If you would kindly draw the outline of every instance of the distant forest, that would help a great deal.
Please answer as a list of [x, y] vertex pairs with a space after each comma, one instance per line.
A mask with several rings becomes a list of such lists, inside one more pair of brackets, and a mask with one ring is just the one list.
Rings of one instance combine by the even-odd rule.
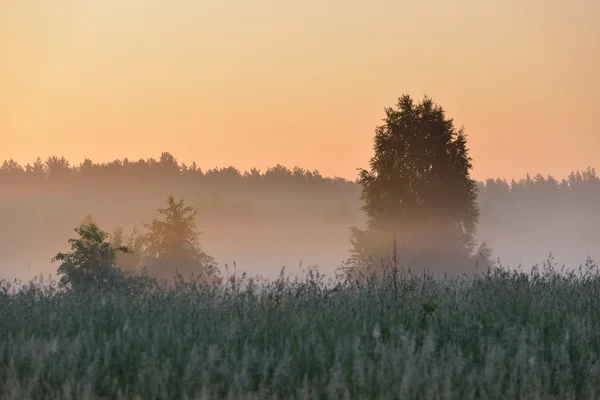
[[[195, 162], [190, 165], [179, 163], [173, 155], [164, 151], [159, 159], [151, 158], [134, 161], [126, 159], [103, 163], [95, 163], [88, 158], [78, 166], [70, 164], [64, 157], [51, 156], [45, 162], [39, 158], [32, 164], [21, 165], [13, 159], [5, 160], [0, 168], [0, 184], [39, 184], [50, 183], [73, 184], [99, 183], [103, 181], [109, 183], [163, 181], [187, 183], [208, 183], [212, 185], [251, 184], [265, 184], [294, 186], [298, 184], [320, 186], [359, 186], [358, 181], [352, 181], [339, 177], [323, 177], [317, 169], [312, 171], [298, 167], [290, 169], [278, 164], [262, 172], [256, 168], [243, 172], [232, 166], [202, 170]], [[529, 174], [518, 180], [490, 179], [478, 182], [480, 202], [485, 203], [499, 201], [536, 202], [543, 199], [545, 206], [573, 204], [576, 199], [578, 204], [590, 202], [596, 203], [600, 190], [600, 180], [594, 168], [588, 167], [585, 171], [573, 171], [565, 178], [558, 180], [551, 176], [544, 176], [539, 173], [532, 178]]]
[[[312, 171], [298, 167], [290, 169], [278, 164], [262, 172], [256, 168], [243, 172], [232, 166], [224, 168], [215, 168], [204, 171], [194, 162], [190, 165], [179, 163], [173, 155], [164, 151], [159, 159], [151, 158], [132, 161], [127, 158], [106, 163], [96, 163], [87, 158], [79, 166], [73, 165], [63, 157], [51, 156], [45, 162], [38, 157], [33, 164], [28, 163], [24, 166], [12, 159], [5, 160], [0, 168], [0, 184], [78, 183], [97, 182], [103, 180], [113, 182], [137, 180], [142, 181], [160, 181], [164, 180], [186, 182], [204, 182], [229, 184], [238, 182], [284, 184], [309, 183], [317, 185], [358, 185], [358, 180], [351, 181], [340, 177], [323, 177], [317, 169]], [[578, 193], [590, 195], [600, 190], [600, 180], [594, 168], [589, 167], [585, 170], [571, 172], [568, 177], [558, 180], [549, 175], [545, 177], [539, 173], [532, 178], [528, 173], [525, 178], [509, 181], [498, 178], [478, 182], [482, 197], [510, 196], [525, 200], [534, 194], [555, 195], [562, 193]]]
[[[203, 170], [194, 162], [190, 166], [180, 162], [170, 153], [164, 151], [158, 159], [151, 158], [132, 161], [127, 159], [98, 164], [87, 158], [79, 165], [72, 165], [63, 157], [51, 156], [45, 162], [39, 158], [32, 164], [21, 165], [12, 159], [4, 161], [0, 169], [0, 184], [13, 184], [29, 186], [37, 186], [43, 184], [66, 184], [71, 187], [92, 186], [110, 190], [111, 187], [151, 186], [155, 183], [165, 186], [200, 190], [204, 187], [210, 191], [219, 191], [212, 204], [206, 204], [206, 210], [215, 208], [223, 201], [221, 196], [248, 193], [257, 191], [270, 194], [298, 192], [304, 196], [333, 194], [354, 200], [360, 197], [360, 183], [339, 177], [323, 177], [317, 169], [312, 171], [299, 167], [287, 168], [279, 164], [262, 172], [255, 168], [242, 172], [233, 166]], [[528, 220], [536, 217], [547, 218], [558, 212], [583, 216], [587, 222], [600, 221], [600, 179], [593, 167], [584, 170], [571, 172], [568, 177], [558, 180], [551, 176], [536, 175], [532, 177], [528, 174], [519, 180], [491, 179], [477, 182], [479, 190], [479, 200], [481, 214], [480, 223], [487, 226], [501, 224], [527, 216]], [[340, 204], [340, 212], [347, 215], [357, 212], [351, 204]], [[243, 212], [247, 205], [236, 204]]]
[[269, 168], [263, 174], [255, 168], [243, 173], [231, 166], [226, 168], [216, 168], [204, 171], [197, 166], [195, 162], [188, 166], [184, 163], [179, 163], [175, 157], [167, 152], [163, 152], [158, 160], [153, 158], [131, 161], [127, 159], [114, 161], [106, 163], [95, 163], [88, 158], [78, 166], [71, 165], [64, 157], [49, 157], [45, 162], [38, 158], [34, 163], [23, 166], [11, 159], [4, 161], [0, 170], [0, 183], [77, 183], [107, 179], [111, 181], [133, 180], [152, 181], [161, 180], [198, 181], [215, 183], [252, 182], [281, 183], [291, 183], [308, 182], [318, 184], [352, 184], [357, 183], [341, 178], [333, 178], [323, 177], [317, 170], [311, 171], [296, 167], [291, 170], [280, 165]]

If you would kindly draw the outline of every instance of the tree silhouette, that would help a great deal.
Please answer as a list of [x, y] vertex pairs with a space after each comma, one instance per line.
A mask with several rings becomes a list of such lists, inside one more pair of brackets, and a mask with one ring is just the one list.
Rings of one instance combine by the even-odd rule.
[[351, 243], [353, 247], [349, 265], [356, 267], [376, 266], [390, 254], [393, 238], [397, 243], [398, 262], [413, 269], [428, 268], [433, 270], [442, 267], [454, 269], [467, 262], [475, 247], [475, 233], [479, 214], [476, 182], [470, 178], [471, 161], [466, 146], [466, 138], [463, 129], [456, 130], [451, 119], [446, 119], [444, 110], [427, 97], [420, 103], [415, 104], [408, 94], [398, 99], [397, 108], [387, 108], [383, 125], [376, 128], [374, 143], [374, 155], [370, 161], [370, 170], [361, 169], [359, 182], [362, 186], [363, 210], [368, 217], [367, 230], [352, 228]]
[[144, 238], [145, 245], [144, 254], [145, 252], [144, 262], [152, 276], [157, 276], [168, 279], [174, 276], [176, 270], [183, 275], [191, 273], [209, 282], [216, 278], [219, 273], [214, 258], [203, 252], [199, 242], [201, 232], [197, 229], [195, 220], [197, 212], [193, 207], [184, 205], [183, 200], [176, 201], [172, 195], [167, 198], [166, 208], [161, 208], [157, 211], [166, 218], [162, 221], [155, 218], [149, 223], [144, 225], [148, 230]]
[[68, 240], [71, 245], [71, 253], [58, 253], [51, 262], [61, 261], [57, 271], [60, 276], [60, 285], [78, 291], [111, 286], [124, 277], [115, 266], [116, 257], [118, 252], [128, 252], [127, 248], [123, 246], [114, 248], [107, 240], [109, 235], [100, 229], [96, 223], [82, 223], [75, 231], [80, 237]]
[[45, 161], [46, 172], [48, 179], [52, 182], [59, 182], [63, 183], [67, 182], [69, 177], [74, 170], [71, 167], [69, 162], [63, 157], [59, 158], [55, 156], [51, 156]]
[[177, 176], [180, 172], [180, 167], [178, 163], [176, 158], [171, 154], [167, 152], [162, 152], [160, 158], [158, 162], [159, 172], [160, 175], [166, 177], [172, 177]]
[[118, 227], [113, 230], [113, 233], [110, 238], [110, 242], [113, 247], [118, 248], [124, 247], [129, 250], [126, 252], [118, 252], [115, 262], [116, 266], [123, 271], [131, 272], [139, 270], [142, 266], [142, 254], [144, 250], [144, 236], [140, 234], [136, 228], [134, 228], [132, 233], [128, 236], [125, 235], [122, 227]]
[[46, 182], [46, 175], [45, 166], [43, 162], [39, 156], [36, 160], [32, 165], [27, 163], [25, 170], [25, 174], [29, 178], [25, 180], [33, 183], [37, 183], [37, 184]]
[[20, 183], [23, 179], [26, 170], [21, 166], [13, 159], [9, 159], [4, 161], [0, 167], [0, 179], [8, 183]]

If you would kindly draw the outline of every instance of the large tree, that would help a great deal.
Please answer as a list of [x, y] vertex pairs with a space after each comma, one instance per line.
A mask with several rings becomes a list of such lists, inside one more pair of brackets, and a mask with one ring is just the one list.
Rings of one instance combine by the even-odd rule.
[[450, 270], [469, 264], [476, 246], [475, 235], [479, 214], [476, 182], [469, 176], [472, 165], [466, 145], [466, 136], [462, 128], [457, 130], [442, 108], [426, 96], [421, 103], [415, 103], [407, 94], [399, 98], [396, 108], [385, 108], [384, 124], [376, 128], [374, 142], [374, 155], [370, 161], [370, 168], [360, 170], [360, 181], [362, 188], [363, 210], [368, 218], [366, 230], [352, 228], [351, 240], [353, 247], [350, 265], [356, 267], [377, 266], [387, 261], [394, 245], [397, 250], [396, 258], [400, 264], [413, 269]]

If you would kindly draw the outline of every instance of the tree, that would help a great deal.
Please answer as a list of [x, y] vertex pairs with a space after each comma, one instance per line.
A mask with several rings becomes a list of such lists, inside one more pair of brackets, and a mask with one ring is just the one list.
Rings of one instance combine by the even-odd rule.
[[0, 167], [0, 182], [13, 183], [21, 183], [25, 174], [25, 169], [14, 160], [10, 159], [11, 160], [5, 160]]
[[176, 158], [171, 154], [167, 152], [162, 152], [160, 158], [158, 162], [159, 170], [159, 175], [163, 175], [161, 176], [171, 178], [178, 176], [180, 172], [180, 167]]
[[118, 252], [115, 263], [117, 267], [123, 271], [134, 272], [140, 269], [142, 260], [141, 256], [144, 250], [144, 236], [140, 234], [135, 227], [129, 237], [125, 235], [122, 227], [118, 227], [114, 229], [110, 239], [111, 245], [115, 248], [127, 247], [128, 252]]
[[69, 162], [63, 157], [59, 158], [55, 156], [50, 156], [45, 163], [45, 170], [47, 174], [48, 180], [52, 182], [60, 182], [62, 183], [67, 182], [73, 171], [71, 167]]
[[114, 248], [107, 240], [108, 234], [100, 229], [95, 223], [83, 223], [74, 230], [80, 237], [68, 240], [71, 245], [71, 253], [58, 253], [51, 262], [61, 261], [57, 271], [60, 276], [60, 285], [64, 287], [70, 287], [74, 290], [80, 291], [95, 288], [111, 287], [123, 276], [115, 266], [116, 257], [118, 252], [128, 252], [127, 248], [123, 246]]
[[[353, 226], [351, 233], [352, 254], [348, 263], [351, 267], [372, 267], [387, 259], [393, 244], [397, 246], [397, 258], [399, 263], [412, 269], [437, 269], [441, 268], [456, 269], [470, 262], [476, 243], [474, 237], [479, 216], [476, 182], [470, 178], [471, 162], [466, 145], [466, 136], [463, 129], [458, 130], [454, 127], [453, 120], [446, 118], [444, 110], [427, 97], [420, 103], [415, 104], [408, 94], [398, 99], [397, 108], [385, 108], [384, 124], [376, 128], [374, 142], [374, 156], [370, 159], [370, 170], [360, 169], [359, 182], [362, 186], [363, 210], [368, 218], [366, 231]], [[487, 250], [485, 243], [481, 250]]]
[[42, 161], [40, 157], [37, 158], [33, 165], [27, 164], [26, 169], [26, 176], [28, 176], [28, 181], [32, 183], [42, 183], [46, 181], [46, 172], [45, 165]]
[[198, 240], [202, 233], [197, 229], [195, 221], [197, 210], [184, 204], [183, 200], [176, 201], [173, 196], [168, 196], [165, 208], [161, 208], [157, 211], [166, 217], [164, 221], [154, 218], [150, 224], [144, 224], [148, 231], [145, 236], [144, 263], [148, 268], [151, 275], [155, 275], [165, 278], [172, 278], [177, 270], [181, 275], [191, 273], [209, 282], [216, 278], [219, 273], [214, 258], [203, 252]]

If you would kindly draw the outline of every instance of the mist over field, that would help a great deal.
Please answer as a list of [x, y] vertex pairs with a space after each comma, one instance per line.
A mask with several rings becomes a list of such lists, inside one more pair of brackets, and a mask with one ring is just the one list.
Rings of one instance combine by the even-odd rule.
[[250, 273], [277, 276], [283, 264], [296, 269], [300, 262], [304, 265], [321, 265], [332, 270], [345, 258], [348, 250], [348, 226], [361, 222], [360, 213], [349, 211], [359, 207], [357, 190], [316, 194], [315, 199], [300, 190], [283, 188], [262, 193], [241, 193], [237, 190], [206, 189], [194, 190], [162, 184], [155, 187], [128, 187], [93, 190], [62, 187], [40, 188], [13, 187], [9, 196], [3, 198], [3, 222], [1, 251], [3, 276], [28, 278], [40, 272], [47, 274], [57, 269], [48, 262], [56, 252], [67, 248], [67, 239], [73, 236], [73, 230], [86, 214], [91, 214], [103, 229], [109, 232], [121, 225], [126, 233], [151, 219], [169, 194], [183, 198], [186, 203], [199, 208], [198, 227], [202, 232], [201, 243], [206, 252], [214, 256], [221, 267], [236, 262], [238, 270], [246, 270]]
[[[238, 271], [270, 278], [278, 277], [282, 267], [286, 265], [286, 274], [301, 273], [300, 264], [304, 267], [316, 266], [329, 277], [349, 255], [349, 226], [364, 226], [366, 219], [361, 209], [360, 184], [349, 181], [319, 177], [310, 182], [294, 178], [292, 172], [278, 167], [254, 180], [236, 173], [228, 177], [226, 168], [206, 173], [200, 179], [182, 178], [180, 171], [171, 177], [144, 181], [119, 177], [39, 183], [6, 181], [0, 184], [0, 277], [28, 280], [40, 274], [54, 274], [58, 265], [49, 263], [56, 252], [68, 250], [67, 240], [75, 235], [73, 230], [88, 213], [95, 218], [102, 229], [110, 233], [121, 226], [126, 234], [150, 221], [169, 194], [198, 209], [197, 224], [203, 233], [200, 239], [203, 250], [214, 257], [223, 274], [227, 263], [232, 270], [235, 261]], [[577, 268], [589, 256], [598, 259], [600, 204], [595, 200], [600, 192], [600, 182], [591, 169], [586, 173], [574, 173], [562, 182], [541, 178], [526, 178], [514, 183], [492, 180], [479, 183], [479, 202], [481, 213], [477, 234], [478, 241], [487, 240], [493, 251], [493, 260], [499, 258], [503, 266], [514, 267], [521, 264], [524, 271], [547, 260], [550, 252], [559, 267], [565, 264], [568, 269]], [[280, 178], [274, 171], [283, 171]]]

